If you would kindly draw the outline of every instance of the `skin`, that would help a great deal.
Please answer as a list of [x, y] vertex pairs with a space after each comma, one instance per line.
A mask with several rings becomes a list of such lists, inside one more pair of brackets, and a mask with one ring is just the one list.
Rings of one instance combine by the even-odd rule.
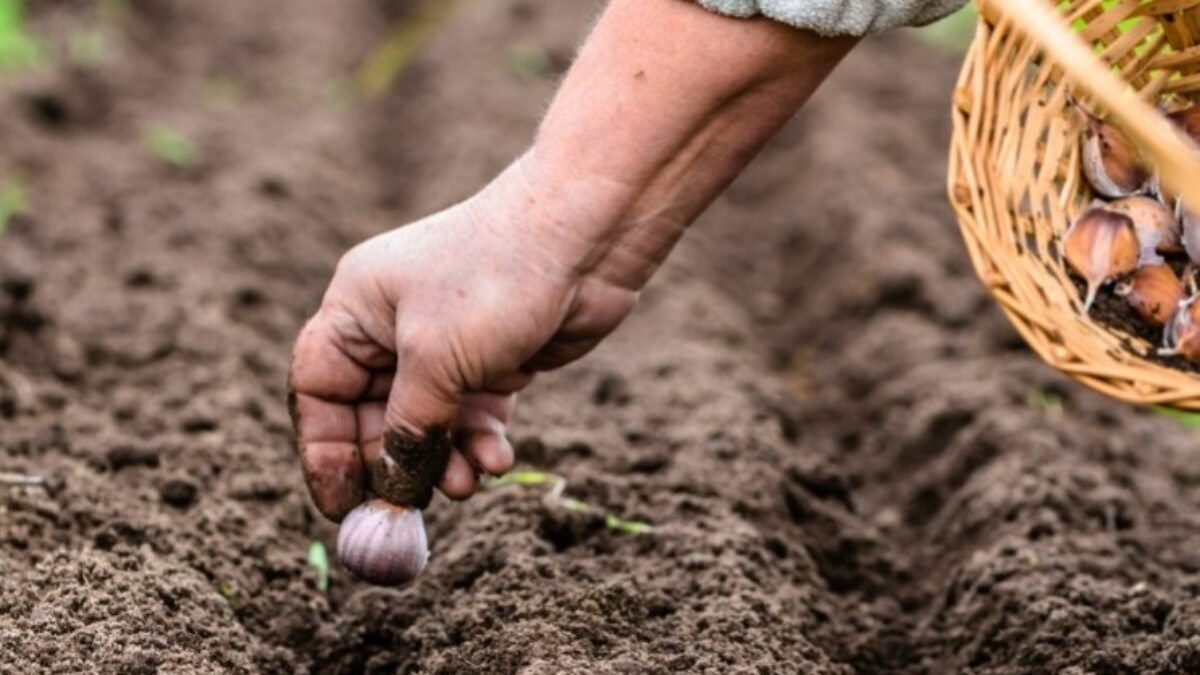
[[438, 488], [449, 498], [466, 499], [477, 489], [480, 473], [502, 474], [513, 467], [513, 450], [504, 433], [518, 393], [531, 384], [538, 372], [558, 368], [587, 354], [631, 312], [639, 293], [692, 222], [794, 114], [856, 42], [850, 38], [829, 39], [765, 20], [736, 20], [712, 14], [684, 0], [613, 0], [595, 27], [553, 101], [532, 147], [476, 195], [442, 212], [368, 240], [348, 252], [340, 262], [319, 310], [301, 332], [293, 353], [291, 405], [303, 467], [316, 506], [335, 522], [367, 497], [367, 465], [378, 461], [385, 432], [421, 438], [440, 428], [451, 430], [453, 449]]

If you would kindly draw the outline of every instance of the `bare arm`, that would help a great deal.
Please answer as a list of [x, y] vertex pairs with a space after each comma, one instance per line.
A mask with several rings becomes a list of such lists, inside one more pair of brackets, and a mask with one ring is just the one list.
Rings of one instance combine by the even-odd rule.
[[563, 83], [530, 150], [477, 195], [448, 210], [362, 243], [342, 259], [321, 307], [302, 332], [294, 350], [292, 408], [302, 460], [315, 503], [325, 515], [337, 521], [378, 487], [370, 478], [381, 457], [424, 442], [429, 452], [448, 447], [439, 487], [453, 499], [472, 495], [480, 473], [504, 473], [514, 461], [505, 432], [516, 394], [540, 371], [564, 365], [588, 352], [629, 313], [641, 289], [688, 226], [805, 101], [854, 43], [852, 38], [829, 39], [764, 20], [737, 20], [714, 15], [684, 0], [613, 0]]

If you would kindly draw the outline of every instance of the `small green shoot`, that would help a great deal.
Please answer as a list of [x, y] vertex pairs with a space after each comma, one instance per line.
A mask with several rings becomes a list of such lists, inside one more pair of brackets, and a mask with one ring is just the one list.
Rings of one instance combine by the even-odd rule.
[[425, 9], [397, 24], [388, 37], [374, 49], [359, 68], [356, 77], [360, 90], [369, 96], [376, 96], [388, 90], [420, 50], [443, 26], [455, 13], [462, 0], [444, 0], [434, 3], [427, 3]]
[[592, 507], [583, 501], [571, 498], [560, 498], [559, 502], [561, 506], [570, 511], [582, 513], [589, 513], [593, 512]]
[[12, 178], [0, 185], [0, 237], [5, 233], [12, 217], [25, 212], [28, 207], [28, 195], [26, 187], [20, 179]]
[[497, 487], [509, 485], [538, 486], [552, 484], [562, 480], [562, 478], [555, 474], [532, 470], [515, 470], [505, 475], [492, 479], [489, 483], [490, 486]]
[[125, 20], [131, 14], [130, 0], [98, 0], [97, 7], [97, 15], [104, 21], [111, 23], [119, 23]]
[[938, 48], [956, 53], [963, 53], [967, 51], [973, 39], [978, 18], [978, 13], [974, 5], [970, 4], [958, 11], [930, 25], [917, 29], [917, 35], [925, 43]]
[[0, 71], [29, 69], [42, 65], [50, 59], [50, 50], [46, 44], [28, 32], [25, 22], [24, 0], [0, 0]]
[[623, 519], [615, 515], [602, 512], [584, 501], [563, 496], [566, 486], [566, 479], [556, 474], [533, 470], [517, 470], [488, 482], [488, 487], [497, 487], [509, 485], [530, 486], [552, 486], [545, 498], [546, 503], [554, 505], [565, 510], [578, 513], [595, 514], [602, 517], [606, 528], [627, 534], [636, 535], [647, 534], [654, 531], [654, 526], [648, 523]]
[[318, 541], [314, 541], [309, 546], [307, 558], [308, 564], [316, 570], [317, 576], [317, 587], [323, 593], [328, 591], [330, 583], [330, 566], [329, 557], [326, 548], [322, 542]]
[[1029, 408], [1040, 411], [1053, 416], [1061, 416], [1064, 412], [1064, 403], [1062, 397], [1052, 392], [1044, 391], [1035, 389], [1029, 391], [1027, 395], [1026, 402]]
[[518, 44], [510, 47], [507, 56], [507, 64], [510, 71], [518, 78], [523, 81], [531, 81], [546, 77], [554, 68], [553, 60], [548, 52], [540, 46], [528, 44]]
[[625, 520], [609, 514], [605, 516], [605, 524], [607, 528], [629, 534], [637, 535], [651, 533], [655, 530], [652, 524], [638, 521]]
[[165, 163], [180, 168], [187, 168], [195, 166], [199, 159], [199, 152], [194, 142], [184, 134], [163, 125], [153, 125], [147, 128], [144, 137], [145, 146], [150, 153]]
[[68, 58], [72, 63], [83, 66], [95, 66], [103, 64], [111, 58], [112, 52], [112, 41], [107, 31], [102, 28], [94, 27], [84, 27], [74, 31], [69, 35], [67, 43], [67, 52]]
[[1158, 414], [1173, 420], [1189, 430], [1200, 430], [1200, 413], [1190, 412], [1164, 406], [1155, 406], [1154, 411]]
[[231, 108], [240, 103], [244, 97], [244, 92], [242, 84], [234, 78], [226, 75], [216, 75], [208, 79], [203, 85], [203, 99], [211, 106], [221, 108]]
[[348, 79], [336, 79], [323, 86], [320, 93], [321, 100], [325, 105], [334, 110], [344, 110], [354, 103], [357, 95], [357, 91], [353, 81]]
[[235, 587], [231, 581], [222, 581], [219, 586], [219, 591], [221, 595], [227, 599], [231, 599], [235, 597], [237, 592]]

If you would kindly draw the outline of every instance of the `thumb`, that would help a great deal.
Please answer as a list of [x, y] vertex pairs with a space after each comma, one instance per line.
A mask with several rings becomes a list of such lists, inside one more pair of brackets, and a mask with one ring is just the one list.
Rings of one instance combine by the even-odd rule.
[[394, 504], [424, 509], [430, 503], [434, 487], [438, 485], [451, 461], [453, 450], [451, 430], [461, 396], [458, 388], [437, 375], [436, 358], [418, 355], [409, 350], [399, 350], [396, 372], [389, 395], [384, 417], [384, 431], [381, 444], [373, 444], [364, 454], [370, 488], [374, 495]]

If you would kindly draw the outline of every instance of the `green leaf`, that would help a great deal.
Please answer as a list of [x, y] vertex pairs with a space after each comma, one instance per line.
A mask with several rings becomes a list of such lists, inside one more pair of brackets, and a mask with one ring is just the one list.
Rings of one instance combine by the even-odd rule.
[[0, 70], [19, 70], [35, 67], [46, 63], [50, 56], [50, 49], [45, 43], [28, 32], [24, 21], [24, 0], [0, 0]]
[[562, 498], [560, 501], [561, 505], [568, 510], [583, 513], [589, 513], [593, 510], [591, 506], [584, 502], [573, 498]]
[[1027, 405], [1032, 409], [1042, 411], [1052, 415], [1061, 415], [1064, 411], [1064, 403], [1062, 397], [1054, 393], [1035, 389], [1027, 393]]
[[355, 101], [358, 94], [353, 80], [340, 78], [332, 81], [323, 86], [320, 92], [320, 98], [325, 105], [334, 110], [343, 110], [351, 106]]
[[1164, 406], [1156, 406], [1154, 409], [1156, 413], [1173, 420], [1185, 427], [1192, 430], [1200, 429], [1200, 413], [1190, 412]]
[[560, 481], [561, 477], [556, 474], [532, 470], [515, 470], [503, 476], [492, 479], [488, 485], [492, 487], [498, 487], [508, 485], [534, 486], [550, 484]]
[[239, 81], [232, 77], [224, 75], [218, 75], [209, 78], [203, 85], [203, 97], [206, 102], [216, 107], [228, 108], [236, 105], [242, 101], [244, 97], [243, 87]]
[[327, 592], [330, 581], [330, 563], [326, 548], [322, 542], [315, 541], [310, 544], [307, 557], [308, 564], [315, 568], [317, 575], [317, 586], [320, 591]]
[[236, 594], [236, 589], [231, 581], [222, 581], [219, 586], [219, 593], [227, 599], [232, 599]]
[[194, 142], [184, 134], [163, 125], [152, 125], [145, 132], [144, 141], [146, 148], [155, 156], [165, 163], [178, 167], [185, 168], [193, 166], [198, 162], [199, 152]]
[[361, 65], [356, 75], [359, 87], [367, 96], [376, 96], [389, 89], [421, 49], [454, 15], [461, 0], [442, 0], [438, 2], [427, 3], [424, 9], [400, 21], [385, 40], [376, 47]]
[[654, 526], [645, 522], [625, 520], [611, 514], [605, 516], [605, 524], [607, 528], [629, 534], [638, 535], [652, 533], [654, 530]]
[[112, 54], [112, 48], [110, 36], [103, 28], [85, 27], [74, 31], [68, 36], [67, 49], [68, 57], [71, 62], [85, 66], [95, 66], [106, 62]]
[[553, 61], [549, 53], [541, 46], [526, 44], [519, 44], [511, 46], [507, 56], [508, 69], [520, 79], [526, 81], [532, 81], [546, 76], [553, 71]]
[[21, 180], [14, 178], [0, 185], [0, 237], [4, 234], [12, 217], [25, 212], [28, 207], [28, 197], [26, 188]]

